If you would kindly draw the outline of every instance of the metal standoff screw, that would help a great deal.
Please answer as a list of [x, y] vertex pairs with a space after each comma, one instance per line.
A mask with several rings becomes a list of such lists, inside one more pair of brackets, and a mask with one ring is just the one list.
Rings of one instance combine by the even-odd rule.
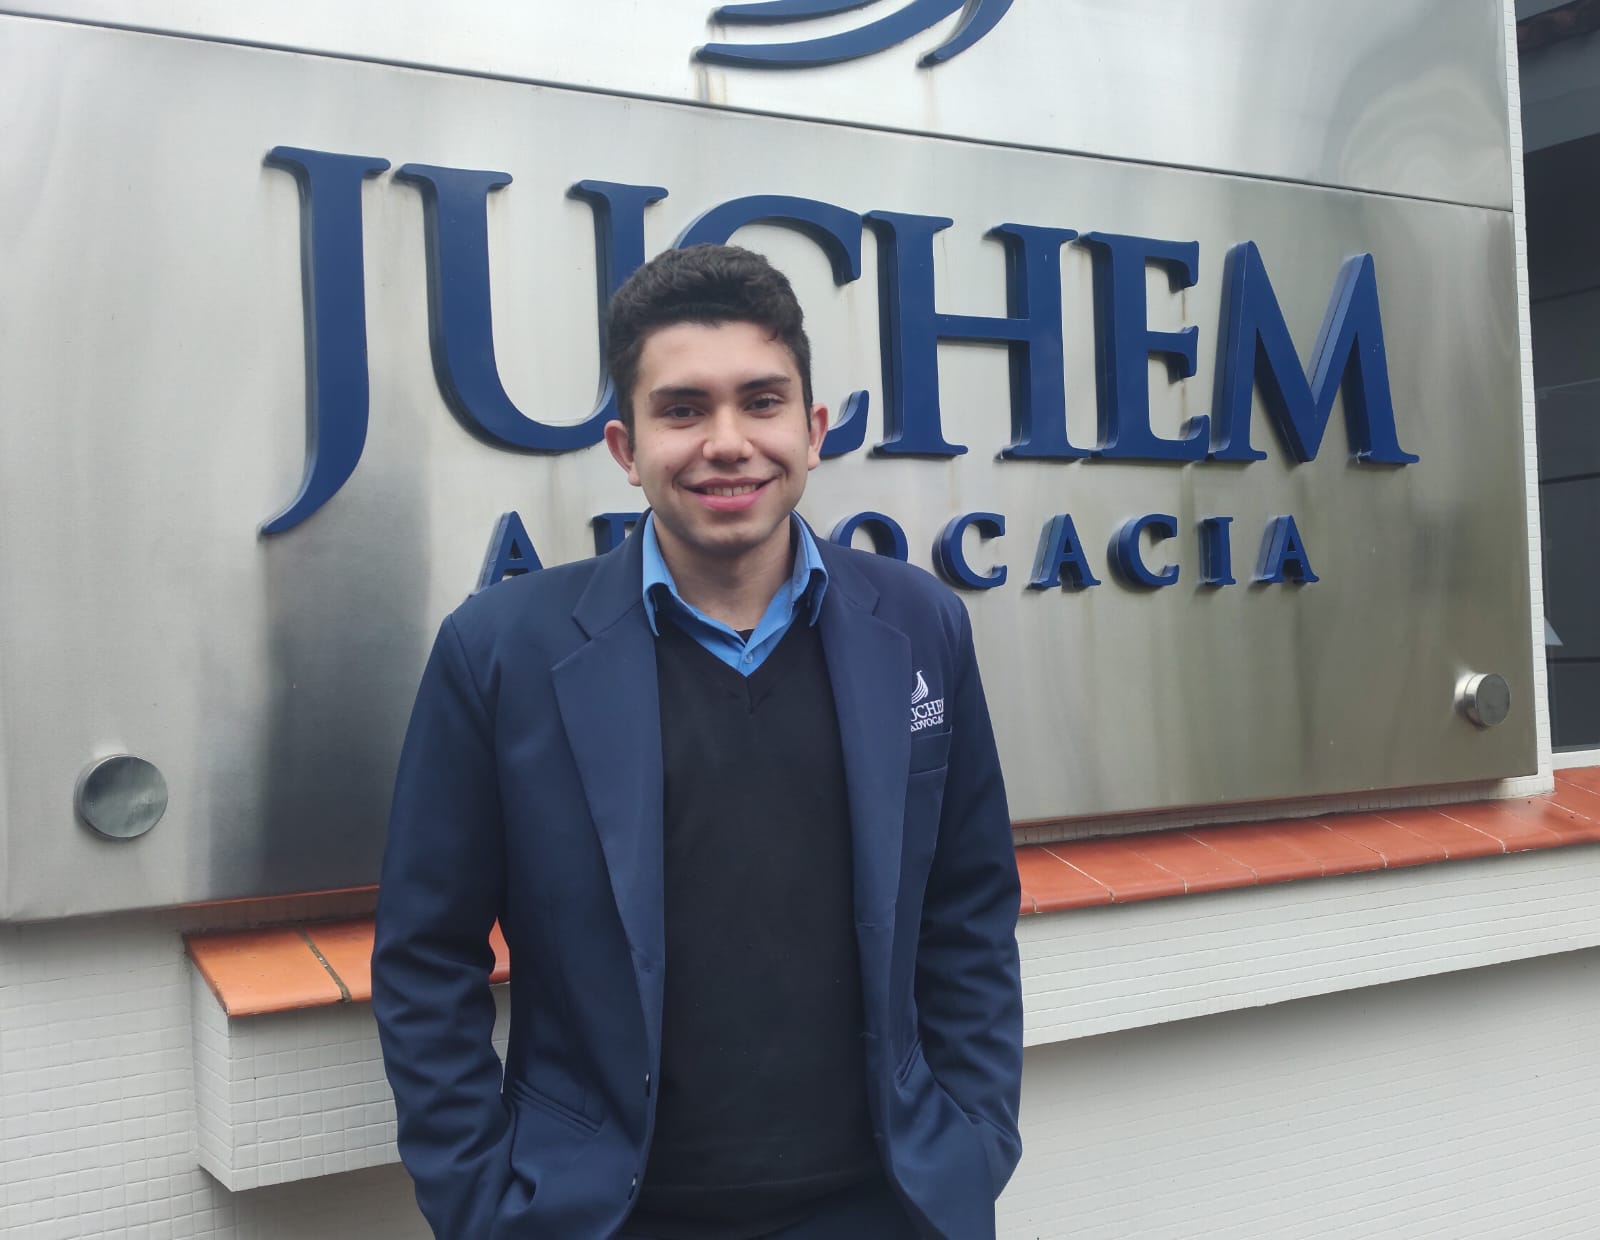
[[1469, 675], [1459, 686], [1457, 701], [1458, 707], [1469, 720], [1481, 728], [1492, 728], [1503, 722], [1509, 716], [1511, 705], [1510, 689], [1504, 677], [1495, 673]]
[[148, 832], [162, 817], [168, 805], [168, 789], [163, 775], [152, 763], [133, 755], [116, 755], [95, 761], [79, 776], [74, 795], [76, 813], [86, 825], [102, 836], [117, 840], [134, 839]]

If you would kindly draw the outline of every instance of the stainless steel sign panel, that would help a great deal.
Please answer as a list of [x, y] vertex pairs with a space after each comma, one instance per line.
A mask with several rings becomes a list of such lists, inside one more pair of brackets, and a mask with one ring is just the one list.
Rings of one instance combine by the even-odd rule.
[[917, 60], [952, 37], [969, 14], [954, 16], [874, 55], [815, 69], [728, 68], [695, 60], [694, 50], [711, 42], [745, 47], [832, 36], [896, 18], [908, 0], [877, 0], [825, 20], [761, 27], [710, 24], [717, 0], [451, 0], [281, 0], [244, 4], [197, 4], [181, 0], [36, 0], [6, 6], [14, 11], [733, 108], [1510, 208], [1510, 168], [1502, 0], [1218, 0], [1204, 4], [1152, 0], [1016, 0], [980, 41], [947, 63], [919, 69]]
[[[667, 188], [644, 217], [651, 252], [713, 206], [756, 193], [822, 198], [846, 210], [944, 215], [933, 271], [942, 314], [1004, 315], [1006, 256], [987, 231], [1004, 222], [1198, 242], [1198, 283], [1178, 294], [1155, 265], [1147, 282], [1152, 329], [1198, 329], [1198, 374], [1176, 385], [1151, 365], [1152, 425], [1165, 438], [1211, 407], [1225, 254], [1240, 241], [1256, 242], [1301, 356], [1308, 356], [1343, 260], [1370, 252], [1378, 275], [1398, 436], [1417, 464], [1366, 466], [1349, 460], [1341, 405], [1314, 460], [1291, 465], [1257, 402], [1251, 438], [1267, 457], [1252, 464], [996, 460], [1011, 438], [1005, 347], [951, 344], [940, 350], [944, 434], [968, 453], [945, 461], [847, 453], [815, 473], [803, 510], [820, 530], [867, 508], [893, 516], [924, 566], [942, 527], [961, 513], [1002, 515], [1005, 535], [963, 543], [974, 568], [1007, 567], [1007, 584], [969, 597], [1018, 819], [1097, 814], [1479, 779], [1533, 769], [1530, 630], [1512, 227], [1504, 212], [901, 135], [10, 18], [0, 22], [0, 69], [9, 121], [0, 190], [5, 279], [1, 299], [0, 752], [4, 752], [4, 915], [29, 918], [368, 882], [375, 876], [394, 760], [417, 675], [439, 618], [471, 590], [498, 519], [515, 510], [546, 564], [589, 554], [593, 515], [634, 510], [639, 499], [601, 447], [550, 456], [504, 452], [472, 436], [450, 415], [430, 365], [423, 194], [389, 172], [361, 183], [371, 420], [359, 466], [329, 503], [285, 534], [256, 533], [297, 492], [306, 453], [306, 358], [297, 184], [262, 159], [279, 145], [512, 175], [486, 207], [499, 379], [523, 415], [574, 424], [593, 409], [598, 382], [594, 217], [567, 189], [585, 178]], [[882, 243], [866, 238], [860, 280], [836, 288], [828, 257], [799, 233], [762, 225], [737, 234], [791, 270], [810, 312], [822, 400], [872, 393], [868, 448], [883, 437], [878, 320]], [[72, 787], [88, 762], [123, 751], [144, 756], [166, 774], [171, 803], [159, 829], [132, 843], [103, 842], [73, 822]], [[1068, 435], [1079, 445], [1097, 436], [1091, 252], [1075, 242], [1061, 250]], [[1177, 535], [1142, 552], [1152, 569], [1178, 566], [1176, 586], [1133, 590], [1110, 570], [1108, 546], [1127, 519], [1170, 514]], [[1100, 587], [1026, 589], [1042, 530], [1070, 514]], [[1280, 516], [1292, 514], [1318, 582], [1250, 585], [1257, 550]], [[1515, 708], [1501, 727], [1478, 729], [1455, 708], [1458, 683], [1479, 672], [1504, 675]], [[1202, 586], [1198, 523], [1230, 516], [1236, 586]]]

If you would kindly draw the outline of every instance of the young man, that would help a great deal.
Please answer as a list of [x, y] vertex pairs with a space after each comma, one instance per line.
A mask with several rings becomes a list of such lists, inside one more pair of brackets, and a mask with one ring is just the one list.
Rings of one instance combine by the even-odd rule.
[[[792, 512], [819, 457], [828, 411], [812, 402], [808, 343], [790, 283], [754, 253], [705, 245], [661, 255], [632, 276], [610, 306], [608, 358], [622, 419], [606, 426], [606, 443], [651, 510], [624, 545], [608, 555], [511, 580], [475, 596], [445, 621], [424, 676], [401, 761], [380, 893], [373, 998], [399, 1115], [399, 1147], [435, 1233], [450, 1240], [636, 1238], [643, 1240], [887, 1240], [923, 1236], [977, 1240], [994, 1235], [993, 1202], [1016, 1164], [1022, 1018], [1014, 931], [1019, 894], [1003, 786], [964, 608], [920, 569], [818, 541]], [[512, 951], [510, 1040], [503, 1072], [492, 1045], [489, 932], [497, 917]]]

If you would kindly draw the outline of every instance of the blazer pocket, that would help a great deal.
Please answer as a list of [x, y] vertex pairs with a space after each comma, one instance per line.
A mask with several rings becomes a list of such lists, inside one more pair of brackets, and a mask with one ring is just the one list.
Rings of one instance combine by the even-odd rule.
[[920, 1038], [914, 1038], [896, 1069], [894, 1079], [896, 1087], [903, 1087], [915, 1068], [923, 1059], [922, 1046]]
[[949, 729], [929, 730], [913, 734], [911, 741], [910, 774], [916, 774], [921, 772], [937, 770], [946, 766], [948, 761], [951, 734]]
[[545, 1113], [569, 1125], [582, 1133], [591, 1135], [599, 1130], [600, 1123], [584, 1113], [565, 1104], [520, 1080], [508, 1079], [506, 1085], [507, 1091], [515, 1101]]

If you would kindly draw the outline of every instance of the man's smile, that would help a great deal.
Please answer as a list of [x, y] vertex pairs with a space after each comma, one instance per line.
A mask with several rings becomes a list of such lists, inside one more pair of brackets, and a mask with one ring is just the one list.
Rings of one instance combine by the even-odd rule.
[[735, 479], [731, 480], [718, 480], [685, 486], [687, 490], [698, 497], [702, 506], [715, 512], [726, 513], [741, 512], [755, 505], [772, 480]]

